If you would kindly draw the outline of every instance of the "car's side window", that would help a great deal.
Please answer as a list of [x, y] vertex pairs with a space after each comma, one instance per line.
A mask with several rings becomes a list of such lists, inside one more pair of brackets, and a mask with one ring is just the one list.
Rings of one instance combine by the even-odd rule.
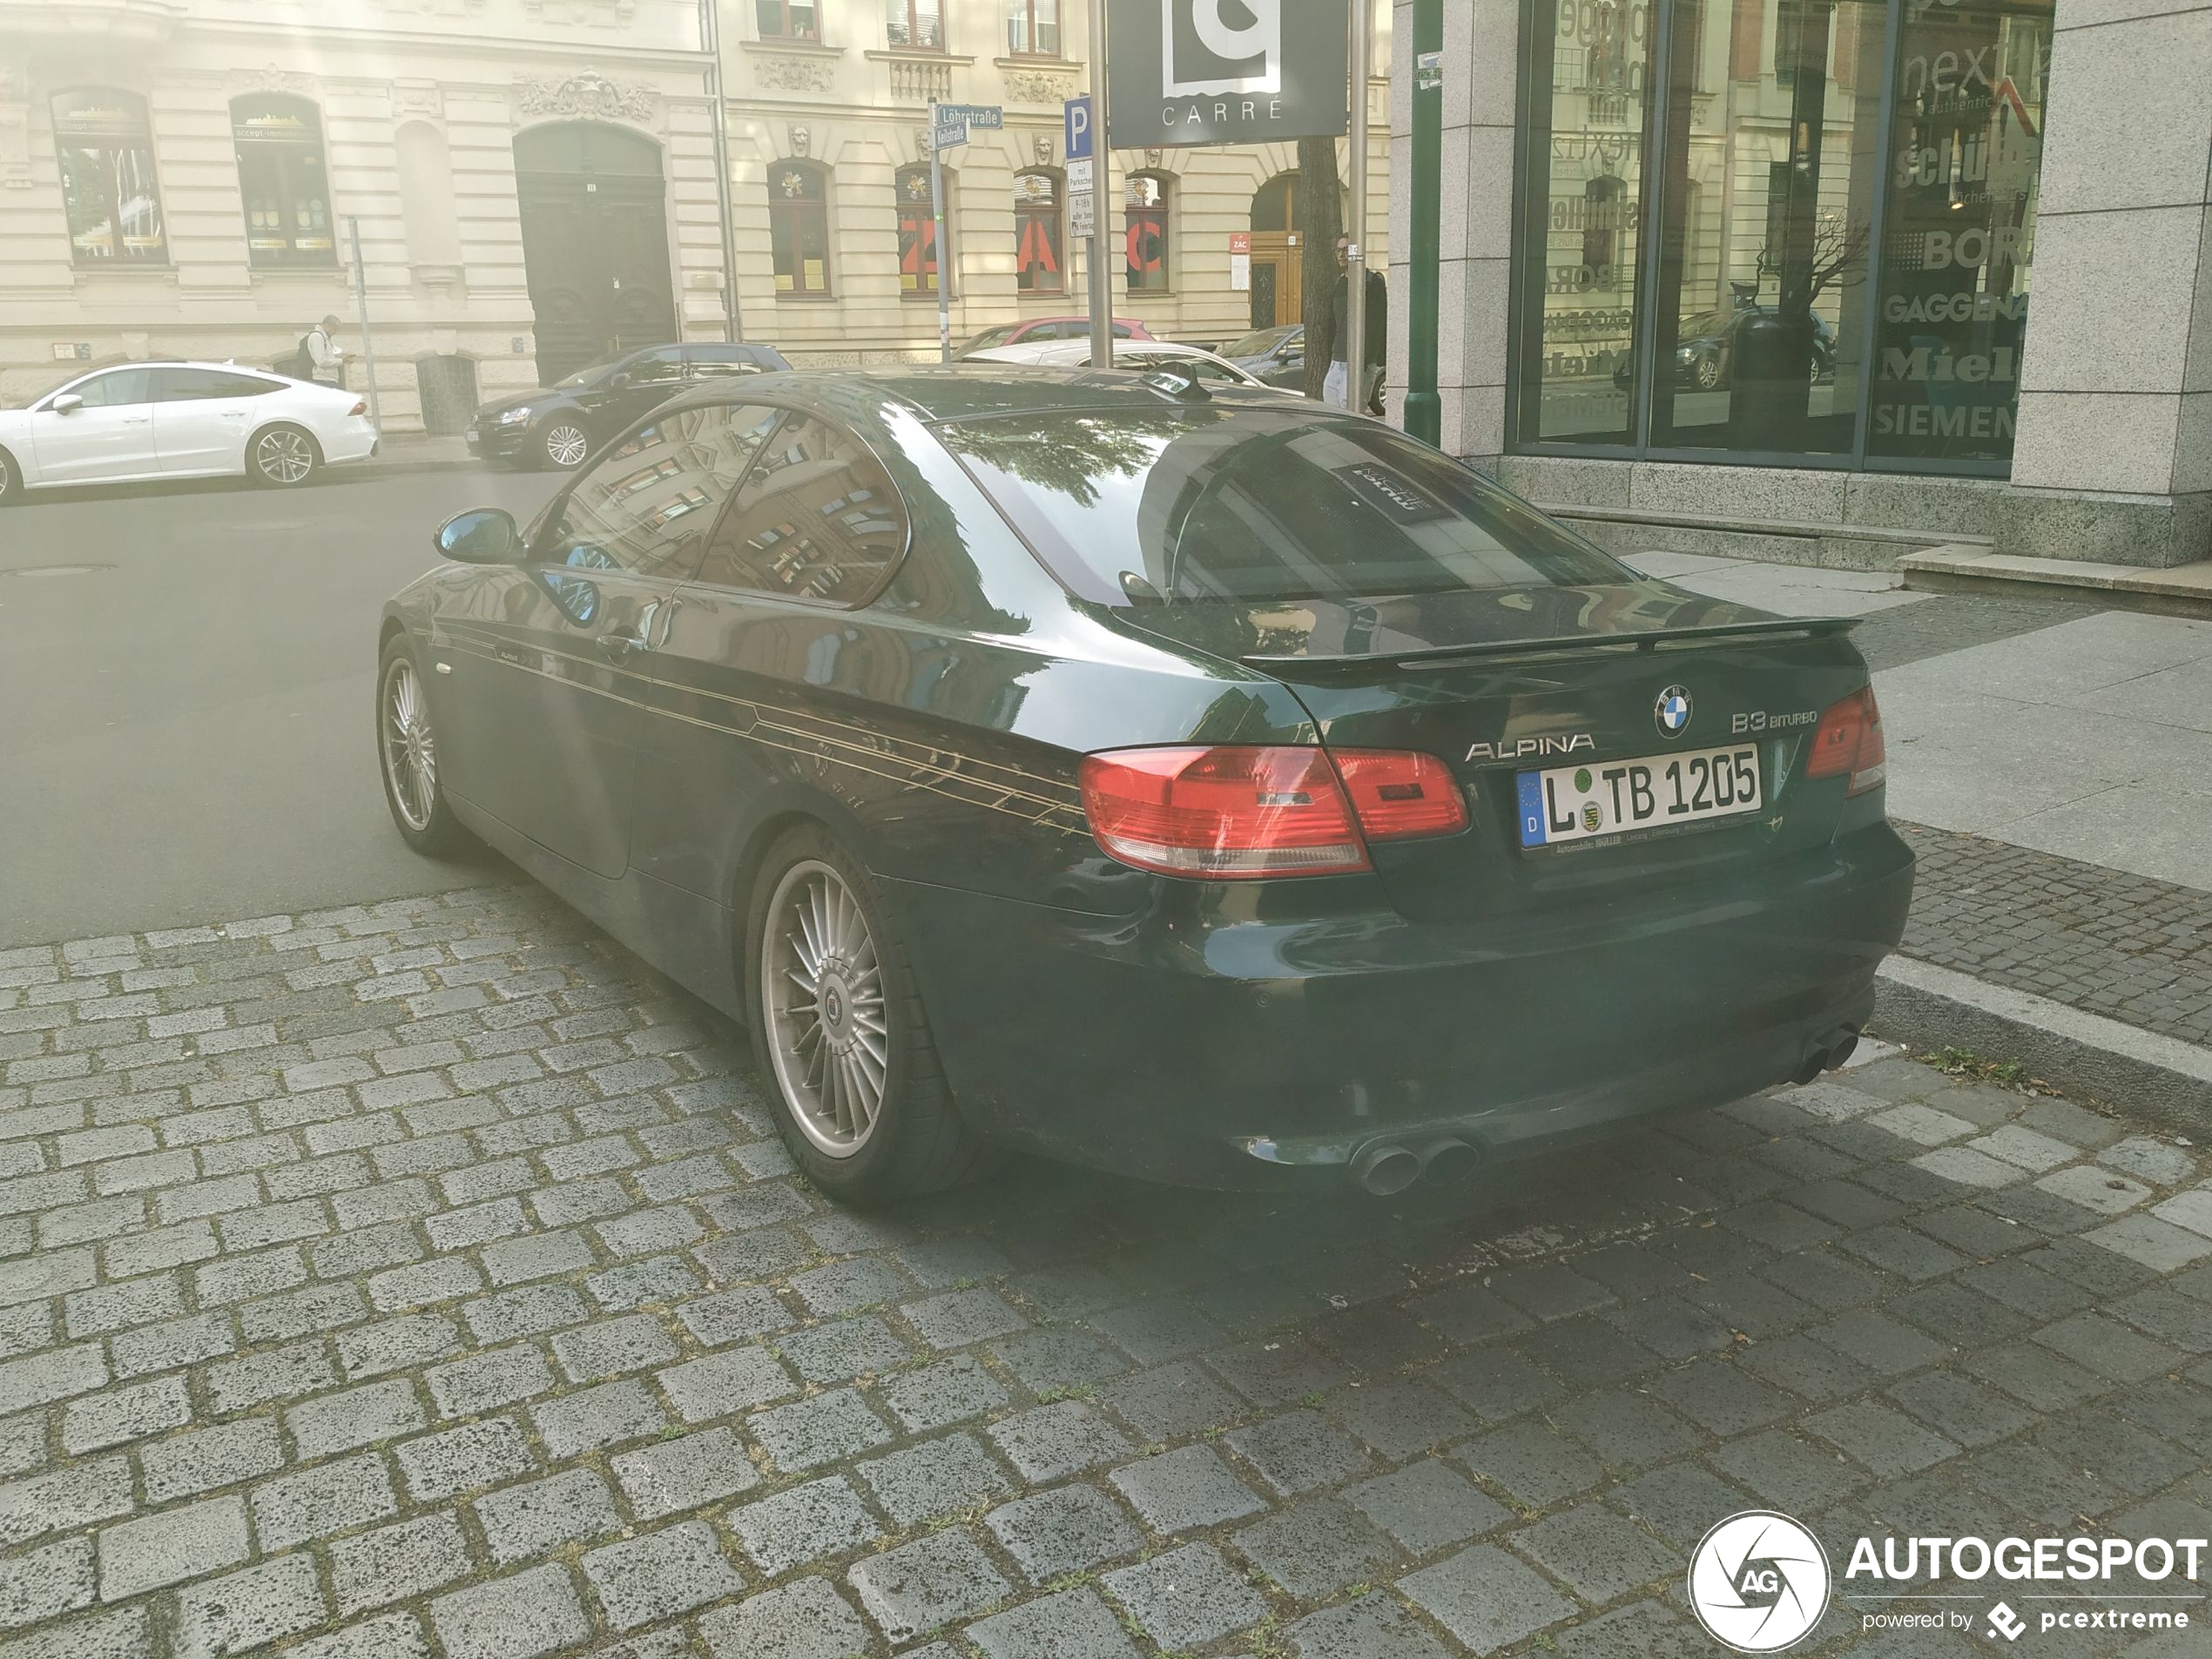
[[152, 398], [158, 401], [179, 401], [259, 396], [277, 389], [276, 384], [253, 376], [212, 369], [168, 368], [152, 370]]
[[533, 556], [536, 563], [581, 569], [617, 569], [644, 576], [683, 579], [697, 562], [700, 543], [773, 421], [772, 412], [738, 406], [714, 405], [672, 412], [630, 435], [579, 480], [540, 537]]
[[687, 375], [694, 379], [715, 378], [758, 373], [761, 366], [748, 348], [741, 346], [709, 346], [685, 347]]
[[631, 384], [641, 385], [671, 383], [679, 381], [683, 375], [682, 347], [666, 347], [643, 353], [628, 366], [628, 373]]
[[793, 415], [778, 428], [715, 533], [696, 579], [711, 584], [850, 606], [865, 603], [877, 590], [906, 547], [909, 523], [896, 489], [879, 462], [860, 440], [813, 415]]
[[117, 370], [79, 383], [75, 388], [75, 395], [82, 398], [85, 408], [117, 407], [152, 401], [150, 386], [152, 371], [139, 368]]

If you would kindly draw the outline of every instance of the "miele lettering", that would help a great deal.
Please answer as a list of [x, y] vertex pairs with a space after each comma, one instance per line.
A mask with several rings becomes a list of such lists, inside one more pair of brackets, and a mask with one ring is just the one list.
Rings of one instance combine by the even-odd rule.
[[1535, 737], [1493, 743], [1478, 741], [1471, 745], [1464, 759], [1469, 762], [1480, 760], [1512, 760], [1528, 755], [1568, 754], [1585, 749], [1595, 749], [1594, 735], [1587, 733]]
[[1896, 347], [1883, 348], [1881, 374], [1883, 379], [1930, 382], [2011, 382], [2016, 379], [2015, 354], [2011, 347], [1998, 347], [1990, 353], [1958, 354], [1919, 345], [1908, 352]]
[[2015, 320], [2026, 316], [2029, 297], [2025, 293], [2001, 296], [1986, 293], [1956, 293], [1908, 298], [1892, 295], [1885, 304], [1884, 319], [1891, 322], [1948, 321], [1952, 322], [1985, 321], [1995, 319]]

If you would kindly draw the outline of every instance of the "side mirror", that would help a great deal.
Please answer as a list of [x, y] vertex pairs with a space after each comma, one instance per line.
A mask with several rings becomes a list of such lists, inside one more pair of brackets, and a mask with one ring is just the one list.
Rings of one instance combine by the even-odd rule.
[[61, 395], [54, 399], [51, 406], [52, 412], [63, 415], [72, 415], [84, 407], [83, 396], [72, 393]]
[[617, 390], [626, 388], [632, 384], [635, 377], [629, 370], [623, 370], [611, 374], [606, 382], [607, 389]]
[[433, 539], [441, 556], [462, 563], [490, 565], [515, 563], [522, 550], [522, 536], [515, 518], [500, 508], [466, 510], [444, 523]]

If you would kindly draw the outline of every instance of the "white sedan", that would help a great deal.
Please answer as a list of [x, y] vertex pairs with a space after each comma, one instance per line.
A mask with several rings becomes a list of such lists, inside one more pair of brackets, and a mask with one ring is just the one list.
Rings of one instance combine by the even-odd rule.
[[321, 466], [362, 460], [374, 454], [380, 442], [364, 401], [350, 392], [226, 363], [160, 361], [113, 366], [78, 375], [16, 409], [0, 409], [0, 504], [17, 499], [27, 489], [209, 475], [243, 475], [253, 482], [280, 488], [301, 485]]
[[[1169, 341], [1116, 341], [1112, 361], [1115, 369], [1146, 373], [1170, 365], [1188, 369], [1202, 380], [1275, 390], [1222, 357], [1199, 347]], [[1091, 344], [1087, 338], [1024, 342], [970, 353], [962, 361], [1062, 368], [1083, 368], [1091, 365]]]

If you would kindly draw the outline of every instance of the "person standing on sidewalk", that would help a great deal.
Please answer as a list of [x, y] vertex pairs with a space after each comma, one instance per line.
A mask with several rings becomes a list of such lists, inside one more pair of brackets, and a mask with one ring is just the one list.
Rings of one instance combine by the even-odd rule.
[[[1387, 349], [1387, 285], [1379, 271], [1366, 269], [1365, 368], [1366, 394], [1359, 405], [1364, 413], [1381, 414], [1380, 394]], [[1339, 408], [1349, 408], [1349, 346], [1347, 321], [1350, 238], [1341, 235], [1335, 245], [1339, 273], [1332, 295], [1332, 358], [1324, 388], [1325, 401]]]
[[344, 354], [334, 338], [341, 321], [335, 314], [327, 314], [304, 338], [303, 346], [307, 360], [308, 377], [316, 383], [342, 388]]

